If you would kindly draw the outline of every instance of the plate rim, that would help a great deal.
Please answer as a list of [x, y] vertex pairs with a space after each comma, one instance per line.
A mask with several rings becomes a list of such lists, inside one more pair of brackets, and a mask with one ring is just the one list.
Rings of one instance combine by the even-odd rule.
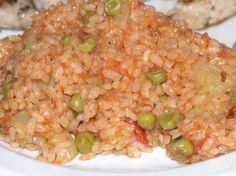
[[[4, 160], [0, 159], [0, 173], [4, 174], [3, 173], [7, 171], [12, 172], [16, 174], [15, 176], [21, 176], [18, 174], [23, 174], [27, 176], [34, 174], [34, 176], [50, 176], [53, 174], [55, 175], [66, 176], [69, 174], [71, 176], [86, 176], [90, 175], [97, 176], [110, 176], [111, 174], [114, 176], [143, 176], [144, 174], [147, 176], [178, 176], [181, 172], [181, 176], [188, 176], [190, 172], [192, 176], [224, 176], [233, 176], [236, 172], [235, 168], [236, 164], [236, 152], [229, 153], [206, 161], [203, 161], [189, 165], [182, 165], [184, 166], [169, 169], [157, 170], [133, 170], [135, 171], [128, 170], [122, 171], [90, 169], [82, 169], [78, 168], [78, 169], [70, 167], [65, 167], [68, 165], [58, 165], [47, 163], [34, 159], [30, 157], [26, 157], [15, 152], [11, 149], [7, 148], [0, 144], [0, 158], [5, 158]], [[32, 173], [35, 171], [40, 171], [40, 173]], [[226, 164], [222, 167], [222, 163]], [[13, 165], [12, 163], [18, 163]]]

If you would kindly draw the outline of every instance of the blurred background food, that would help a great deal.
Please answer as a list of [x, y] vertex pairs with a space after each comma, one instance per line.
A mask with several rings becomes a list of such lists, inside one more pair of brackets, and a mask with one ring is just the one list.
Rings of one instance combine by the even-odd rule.
[[31, 24], [32, 16], [32, 15], [36, 14], [40, 11], [44, 11], [45, 10], [53, 4], [54, 4], [60, 0], [0, 0], [0, 28], [15, 29], [23, 29], [27, 27]]
[[[236, 14], [236, 0], [156, 0], [165, 5], [159, 6], [160, 10], [166, 12], [169, 16], [180, 24], [196, 30], [205, 28], [212, 25], [217, 24], [232, 16]], [[32, 16], [33, 15], [48, 8], [53, 4], [57, 3], [60, 0], [0, 0], [0, 28], [11, 29], [22, 29], [26, 28], [31, 24]], [[152, 0], [150, 0], [143, 0], [148, 2]]]
[[36, 12], [30, 0], [1, 0], [0, 7], [0, 27], [3, 28], [10, 28], [14, 29], [23, 28], [27, 26], [31, 23], [31, 16]]
[[217, 24], [230, 17], [236, 14], [236, 0], [179, 0], [175, 7], [169, 13], [170, 16], [176, 21], [193, 29], [202, 29], [209, 26], [216, 24]]

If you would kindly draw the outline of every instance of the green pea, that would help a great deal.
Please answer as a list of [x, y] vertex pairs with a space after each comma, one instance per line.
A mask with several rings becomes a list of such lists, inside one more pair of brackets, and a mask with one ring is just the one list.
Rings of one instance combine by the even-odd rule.
[[169, 99], [169, 95], [168, 97], [165, 93], [165, 95], [160, 96], [160, 101], [163, 102]]
[[1, 136], [4, 132], [2, 125], [0, 125], [0, 134]]
[[155, 128], [157, 121], [156, 116], [150, 112], [143, 112], [139, 114], [138, 117], [137, 122], [140, 127], [146, 130], [153, 130]]
[[81, 52], [85, 53], [89, 53], [93, 51], [96, 47], [96, 42], [94, 38], [92, 37], [87, 37], [89, 38], [85, 39], [83, 43], [79, 44], [79, 48]]
[[105, 13], [110, 16], [114, 16], [120, 13], [121, 9], [121, 0], [107, 0], [105, 3]]
[[180, 113], [177, 111], [173, 109], [171, 109], [164, 111], [160, 116], [159, 121], [159, 125], [162, 126], [160, 127], [166, 130], [170, 130], [176, 128], [177, 126], [177, 124], [180, 120]]
[[4, 96], [4, 89], [1, 89], [0, 92], [0, 101]]
[[82, 15], [82, 20], [84, 24], [88, 24], [89, 22], [90, 17], [94, 15], [96, 13], [92, 12], [87, 12], [83, 17]]
[[32, 36], [29, 36], [24, 45], [24, 49], [28, 49], [31, 48], [31, 47], [36, 41], [37, 40], [35, 36], [34, 35], [30, 35]]
[[80, 95], [78, 94], [76, 94], [72, 96], [69, 102], [69, 107], [76, 112], [79, 113], [83, 112], [84, 108], [83, 100], [82, 102]]
[[56, 81], [51, 77], [49, 81], [49, 87], [55, 87], [56, 85]]
[[173, 155], [182, 156], [190, 156], [192, 155], [194, 150], [193, 147], [193, 146], [189, 140], [185, 138], [180, 138], [180, 139], [173, 141], [170, 146], [171, 153], [175, 154]]
[[13, 79], [9, 81], [5, 84], [3, 88], [5, 92], [6, 93], [7, 93], [14, 88], [13, 87], [14, 83], [18, 80], [15, 78], [13, 78]]
[[69, 44], [71, 42], [72, 38], [70, 35], [67, 35], [63, 36], [61, 40], [58, 42], [62, 45], [65, 46]]
[[92, 147], [96, 140], [95, 136], [92, 133], [88, 132], [82, 132], [77, 135], [76, 135], [75, 139], [75, 143], [78, 150], [81, 154], [86, 154], [92, 151]]
[[166, 82], [167, 78], [167, 74], [165, 70], [161, 70], [157, 71], [150, 71], [146, 73], [146, 78], [151, 81], [154, 85], [159, 85], [165, 82]]
[[230, 98], [230, 103], [236, 105], [236, 95], [232, 95]]

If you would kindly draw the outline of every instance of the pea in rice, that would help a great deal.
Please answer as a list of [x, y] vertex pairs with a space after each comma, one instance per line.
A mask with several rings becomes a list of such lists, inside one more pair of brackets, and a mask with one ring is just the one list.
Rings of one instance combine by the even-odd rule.
[[53, 7], [47, 12], [35, 16], [33, 24], [22, 36], [14, 36], [0, 40], [1, 107], [0, 112], [0, 138], [13, 146], [39, 151], [38, 159], [55, 163], [67, 163], [80, 153], [80, 159], [85, 160], [93, 158], [98, 154], [106, 154], [111, 153], [133, 157], [140, 157], [142, 152], [151, 152], [154, 147], [160, 146], [166, 149], [169, 156], [182, 163], [191, 163], [210, 158], [233, 151], [236, 147], [236, 129], [235, 125], [236, 111], [235, 102], [236, 90], [236, 55], [235, 51], [210, 38], [206, 34], [202, 35], [177, 25], [162, 14], [157, 12], [154, 7], [146, 5], [140, 0], [104, 0], [100, 1], [72, 0], [65, 4], [60, 3]]

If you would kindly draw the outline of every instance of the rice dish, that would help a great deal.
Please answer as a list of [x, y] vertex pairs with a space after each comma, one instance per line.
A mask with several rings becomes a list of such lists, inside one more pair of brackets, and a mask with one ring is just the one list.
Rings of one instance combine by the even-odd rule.
[[140, 157], [142, 152], [151, 152], [156, 147], [162, 147], [166, 149], [168, 156], [182, 163], [191, 163], [212, 158], [233, 151], [236, 147], [236, 52], [211, 38], [206, 34], [200, 34], [176, 24], [153, 7], [146, 5], [140, 0], [72, 0], [65, 4], [59, 3], [52, 7], [46, 12], [35, 16], [32, 26], [21, 36], [13, 36], [0, 40], [0, 83], [1, 87], [0, 112], [0, 138], [14, 147], [25, 148], [38, 151], [38, 159], [48, 162], [62, 164], [70, 161], [79, 154], [81, 160], [91, 159], [100, 154], [126, 155], [133, 158]]

